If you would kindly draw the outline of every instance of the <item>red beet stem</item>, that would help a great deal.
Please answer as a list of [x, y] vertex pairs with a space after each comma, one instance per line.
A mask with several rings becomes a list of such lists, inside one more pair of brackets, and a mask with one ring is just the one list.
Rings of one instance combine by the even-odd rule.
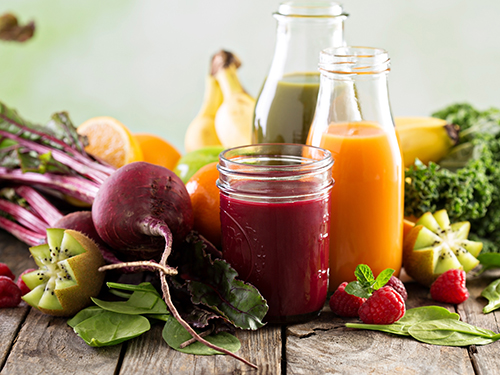
[[44, 233], [49, 226], [49, 225], [37, 216], [31, 212], [21, 206], [6, 200], [0, 198], [0, 211], [3, 211], [10, 215], [20, 224], [30, 230], [34, 232], [40, 233]]
[[31, 172], [27, 172], [23, 173], [20, 169], [9, 169], [4, 167], [0, 167], [0, 179], [21, 183], [28, 183], [38, 185], [52, 189], [77, 199], [91, 205], [99, 189], [99, 185], [89, 180], [87, 180], [81, 177], [65, 176], [48, 173], [42, 174]]
[[[255, 369], [259, 369], [256, 365], [243, 358], [228, 350], [217, 346], [213, 344], [206, 340], [197, 333], [180, 315], [173, 304], [171, 298], [168, 284], [165, 275], [160, 275], [162, 292], [163, 292], [163, 297], [171, 313], [174, 317], [191, 335], [195, 339], [206, 346], [212, 349], [223, 353], [233, 357]], [[167, 260], [168, 254], [164, 252], [160, 261], [160, 265], [167, 267]]]
[[41, 234], [27, 229], [18, 224], [15, 223], [1, 216], [0, 217], [0, 228], [1, 228], [7, 231], [23, 242], [30, 246], [34, 246], [39, 245], [45, 243], [45, 233]]
[[32, 188], [27, 186], [20, 186], [15, 188], [15, 192], [29, 203], [32, 209], [41, 217], [52, 227], [54, 224], [56, 222], [63, 217], [63, 214], [57, 209], [42, 195]]

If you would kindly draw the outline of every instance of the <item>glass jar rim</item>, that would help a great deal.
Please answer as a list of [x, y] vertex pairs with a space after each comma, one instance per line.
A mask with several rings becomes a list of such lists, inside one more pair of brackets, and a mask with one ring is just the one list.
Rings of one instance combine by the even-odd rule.
[[342, 46], [340, 47], [332, 47], [321, 50], [320, 55], [319, 70], [330, 73], [339, 74], [376, 74], [390, 71], [390, 60], [388, 52], [382, 48], [358, 46]]
[[[334, 162], [333, 157], [330, 151], [314, 146], [300, 144], [286, 143], [265, 143], [261, 144], [247, 145], [232, 148], [222, 151], [219, 156], [219, 161], [218, 170], [222, 173], [237, 175], [257, 176], [261, 179], [276, 179], [271, 172], [276, 172], [280, 174], [280, 178], [297, 178], [309, 173], [318, 173], [326, 169], [331, 168]], [[268, 162], [273, 158], [280, 161], [290, 163], [280, 165], [272, 164], [259, 164], [259, 157], [262, 163]], [[301, 150], [308, 153], [298, 152]]]
[[274, 13], [275, 16], [296, 17], [333, 18], [331, 17], [347, 16], [347, 14], [343, 12], [343, 8], [341, 4], [331, 1], [292, 1], [294, 0], [284, 2], [279, 5], [278, 11]]

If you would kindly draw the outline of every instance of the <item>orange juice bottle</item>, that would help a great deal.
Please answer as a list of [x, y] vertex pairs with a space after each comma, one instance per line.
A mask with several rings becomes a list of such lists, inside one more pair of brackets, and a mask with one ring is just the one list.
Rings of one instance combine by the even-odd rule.
[[403, 164], [390, 109], [387, 87], [387, 76], [389, 69], [389, 57], [385, 51], [373, 48], [342, 47], [323, 50], [320, 56], [321, 84], [315, 116], [308, 137], [308, 143], [331, 151], [334, 158], [334, 164], [332, 172], [335, 183], [332, 193], [330, 219], [329, 290], [335, 290], [341, 282], [355, 280], [354, 271], [357, 265], [362, 263], [370, 266], [376, 276], [386, 268], [394, 268], [396, 276], [400, 272], [402, 260], [403, 206]]

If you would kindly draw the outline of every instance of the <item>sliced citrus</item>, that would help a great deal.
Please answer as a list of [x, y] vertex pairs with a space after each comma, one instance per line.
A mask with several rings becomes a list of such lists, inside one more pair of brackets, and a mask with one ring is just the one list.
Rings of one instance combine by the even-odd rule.
[[194, 219], [194, 229], [196, 230], [213, 244], [219, 248], [221, 244], [220, 200], [219, 195], [219, 190], [216, 184], [219, 174], [217, 168], [217, 162], [213, 162], [200, 168], [189, 180], [186, 184], [186, 188], [190, 196], [193, 209]]
[[143, 160], [150, 163], [166, 167], [172, 171], [181, 157], [181, 154], [176, 147], [164, 139], [156, 135], [147, 133], [135, 133], [134, 135], [139, 144], [143, 154], [144, 159]]
[[87, 137], [89, 145], [84, 149], [90, 154], [117, 168], [129, 163], [136, 161], [143, 161], [143, 156], [142, 151], [138, 142], [126, 126], [114, 118], [106, 116], [92, 118], [81, 124], [77, 129], [78, 133]]

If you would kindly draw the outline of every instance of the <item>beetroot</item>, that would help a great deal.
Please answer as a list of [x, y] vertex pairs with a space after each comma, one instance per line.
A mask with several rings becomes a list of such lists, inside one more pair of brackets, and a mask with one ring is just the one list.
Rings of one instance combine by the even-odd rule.
[[161, 277], [161, 286], [164, 300], [173, 316], [196, 340], [213, 349], [229, 355], [255, 368], [255, 365], [227, 350], [210, 343], [199, 335], [180, 315], [172, 302], [168, 284], [165, 275], [172, 275], [178, 272], [167, 265], [167, 259], [171, 252], [171, 247], [174, 240], [182, 241], [192, 229], [194, 220], [190, 197], [182, 180], [166, 168], [144, 162], [134, 162], [120, 168], [104, 181], [97, 194], [92, 207], [92, 216], [95, 227], [100, 237], [113, 248], [119, 250], [125, 259], [147, 259], [156, 258], [161, 255], [160, 264], [150, 261], [138, 261], [101, 267], [100, 271], [124, 267], [131, 267], [155, 269], [163, 273]]
[[[92, 213], [89, 211], [76, 211], [63, 216], [53, 224], [52, 228], [59, 228], [76, 230], [84, 234], [95, 242], [100, 250], [104, 259], [107, 264], [113, 264], [123, 262], [117, 258], [113, 252], [98, 234], [94, 225], [92, 218]], [[120, 273], [130, 273], [135, 272], [133, 269], [127, 268], [121, 268]]]
[[144, 162], [135, 162], [123, 166], [104, 181], [97, 194], [92, 207], [92, 218], [98, 234], [110, 247], [119, 251], [119, 258], [134, 260], [141, 259], [158, 259], [164, 248], [169, 254], [172, 240], [183, 240], [193, 227], [194, 218], [190, 198], [183, 182], [171, 171], [166, 168]]

